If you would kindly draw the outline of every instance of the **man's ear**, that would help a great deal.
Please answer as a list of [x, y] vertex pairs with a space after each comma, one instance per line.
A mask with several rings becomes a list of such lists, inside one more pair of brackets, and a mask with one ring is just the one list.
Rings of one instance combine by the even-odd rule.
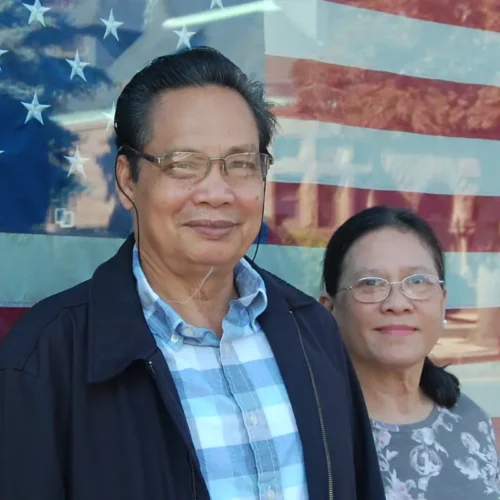
[[121, 155], [117, 157], [116, 172], [116, 180], [115, 178], [116, 187], [119, 199], [123, 207], [127, 210], [132, 210], [133, 206], [135, 190], [135, 183], [132, 177], [131, 167], [125, 155]]
[[322, 292], [319, 297], [319, 301], [329, 312], [333, 312], [334, 308], [334, 302], [332, 298], [328, 293], [324, 292]]

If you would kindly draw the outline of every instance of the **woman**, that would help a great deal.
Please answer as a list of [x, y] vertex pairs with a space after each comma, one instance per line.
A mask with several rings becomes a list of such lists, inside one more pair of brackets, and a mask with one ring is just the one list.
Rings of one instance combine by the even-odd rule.
[[461, 500], [500, 499], [499, 464], [491, 421], [485, 412], [460, 391], [459, 381], [456, 377], [433, 364], [428, 355], [436, 343], [443, 328], [446, 296], [444, 258], [439, 242], [429, 225], [417, 215], [409, 211], [384, 207], [374, 207], [358, 213], [343, 224], [333, 235], [327, 247], [324, 260], [323, 279], [326, 291], [321, 300], [336, 318], [359, 377], [370, 416], [386, 493], [387, 500]]

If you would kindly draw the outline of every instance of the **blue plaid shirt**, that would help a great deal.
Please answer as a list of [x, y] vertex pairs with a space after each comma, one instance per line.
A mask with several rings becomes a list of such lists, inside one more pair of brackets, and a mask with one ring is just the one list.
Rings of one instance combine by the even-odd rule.
[[258, 322], [258, 316], [267, 308], [267, 297], [264, 282], [258, 273], [243, 259], [235, 267], [235, 276], [240, 298], [232, 301], [223, 323], [223, 333], [220, 339], [210, 330], [189, 325], [155, 293], [147, 281], [139, 262], [137, 248], [133, 250], [133, 270], [146, 321], [171, 370], [181, 401], [201, 467], [211, 498], [218, 500], [274, 500], [307, 500], [308, 496], [301, 441], [287, 393], [276, 362], [266, 337]]

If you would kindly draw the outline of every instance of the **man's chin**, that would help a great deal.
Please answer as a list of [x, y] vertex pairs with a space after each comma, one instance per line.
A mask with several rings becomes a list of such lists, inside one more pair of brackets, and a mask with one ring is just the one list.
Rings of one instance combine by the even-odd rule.
[[228, 245], [210, 245], [212, 248], [206, 248], [202, 251], [197, 251], [194, 249], [190, 250], [187, 255], [189, 260], [195, 265], [206, 266], [220, 266], [235, 265], [244, 255], [241, 250]]

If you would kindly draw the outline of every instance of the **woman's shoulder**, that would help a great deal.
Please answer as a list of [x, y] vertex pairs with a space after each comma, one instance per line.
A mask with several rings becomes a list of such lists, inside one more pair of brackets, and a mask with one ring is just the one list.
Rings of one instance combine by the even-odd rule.
[[493, 426], [491, 418], [485, 410], [467, 395], [462, 394], [454, 408], [449, 409], [441, 408], [439, 410], [441, 418], [437, 422], [445, 425], [452, 424], [450, 430], [452, 429], [461, 436], [462, 442], [467, 439], [467, 436], [475, 436], [478, 438], [485, 439], [494, 444], [496, 440]]
[[445, 428], [473, 432], [477, 431], [484, 432], [492, 428], [491, 419], [487, 412], [472, 399], [465, 394], [461, 394], [455, 406], [451, 408], [447, 408], [435, 405], [430, 414], [423, 420], [418, 422], [406, 424], [391, 424], [371, 419], [372, 431], [376, 434], [381, 432], [386, 433], [397, 434], [401, 436], [405, 435], [411, 439], [416, 435], [425, 432], [429, 429], [437, 429], [442, 426]]
[[491, 421], [490, 417], [486, 411], [471, 398], [465, 394], [462, 393], [459, 398], [456, 405], [448, 411], [457, 415], [461, 417], [461, 419], [482, 421], [484, 420]]

